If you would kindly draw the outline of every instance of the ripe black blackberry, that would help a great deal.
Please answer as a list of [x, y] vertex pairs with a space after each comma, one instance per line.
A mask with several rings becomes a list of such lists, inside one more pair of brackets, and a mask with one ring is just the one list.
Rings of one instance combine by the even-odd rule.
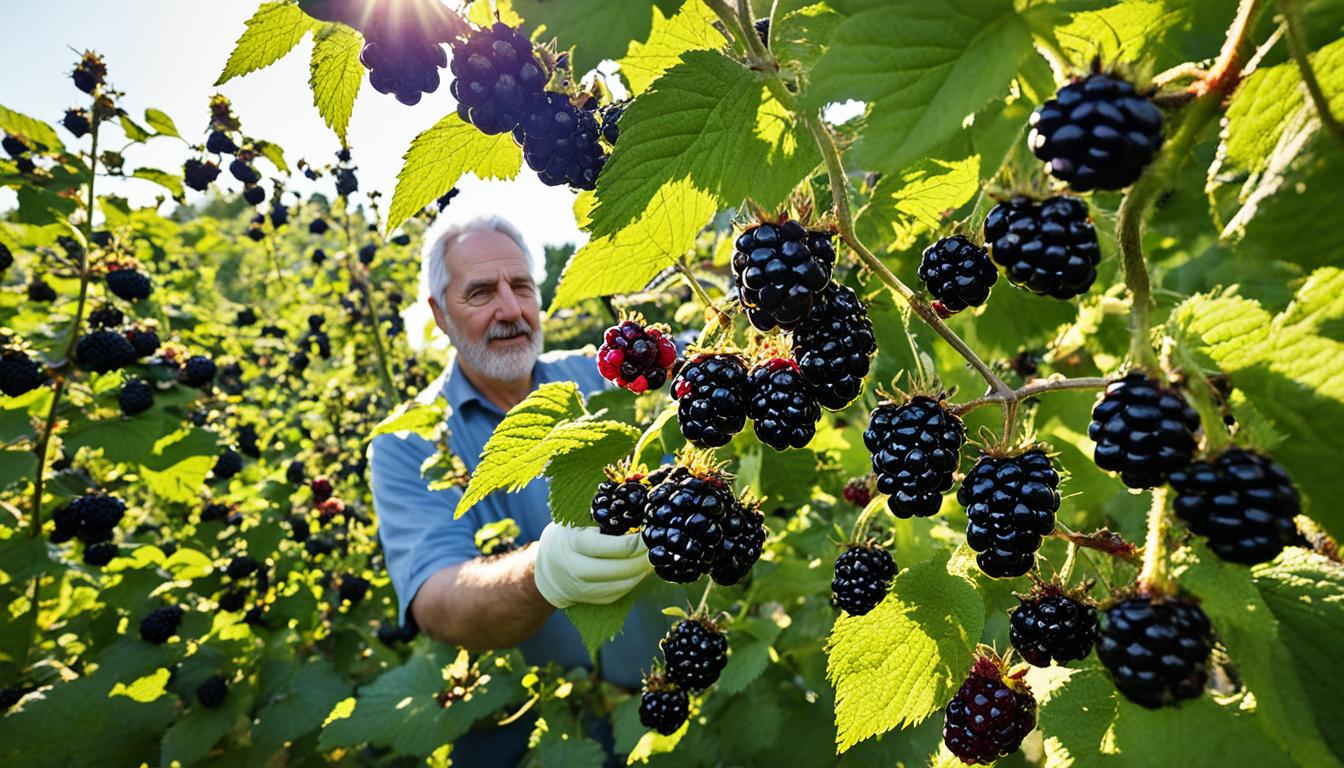
[[717, 681], [727, 661], [728, 642], [726, 638], [712, 621], [704, 618], [694, 617], [678, 621], [659, 642], [665, 660], [666, 677], [680, 688], [695, 691], [704, 690]]
[[338, 196], [347, 198], [358, 190], [358, 179], [353, 169], [349, 168], [341, 168], [336, 171], [335, 185]]
[[731, 586], [741, 581], [761, 557], [767, 533], [764, 523], [764, 517], [759, 508], [759, 502], [752, 500], [735, 500], [720, 523], [722, 534], [710, 571], [711, 579], [723, 586]]
[[315, 219], [309, 223], [308, 230], [310, 234], [319, 235], [326, 233], [329, 229], [329, 225], [324, 219], [318, 218], [320, 219]]
[[14, 262], [13, 256], [9, 248], [2, 243], [0, 243], [0, 275], [2, 275]]
[[30, 148], [26, 142], [20, 137], [7, 133], [0, 142], [4, 149], [13, 159], [18, 160], [23, 158], [30, 152]]
[[111, 541], [105, 541], [85, 546], [82, 557], [83, 562], [87, 565], [98, 567], [105, 566], [120, 553], [119, 547]]
[[289, 217], [289, 211], [278, 198], [273, 200], [269, 215], [270, 222], [273, 228], [278, 228], [287, 224]]
[[134, 378], [125, 382], [118, 394], [118, 403], [123, 415], [132, 416], [148, 410], [153, 404], [153, 387], [142, 379]]
[[204, 708], [211, 709], [217, 707], [222, 704], [228, 692], [228, 685], [226, 679], [219, 675], [213, 675], [204, 680], [196, 689], [195, 693], [198, 701]]
[[91, 124], [89, 112], [83, 108], [66, 110], [61, 124], [76, 138], [81, 138], [88, 133], [91, 128]]
[[1033, 590], [1029, 597], [1021, 598], [1019, 604], [1010, 614], [1010, 641], [1014, 649], [1029, 663], [1038, 667], [1049, 667], [1052, 660], [1062, 665], [1068, 661], [1085, 659], [1091, 652], [1097, 636], [1098, 618], [1096, 607], [1088, 601], [1070, 596], [1056, 585], [1046, 584]]
[[1165, 386], [1137, 370], [1109, 383], [1093, 411], [1087, 435], [1096, 443], [1094, 461], [1100, 468], [1119, 473], [1123, 482], [1131, 488], [1151, 488], [1163, 484], [1171, 473], [1189, 467], [1197, 446], [1196, 434], [1200, 427], [1198, 414], [1179, 391]]
[[942, 238], [924, 250], [917, 275], [933, 296], [950, 313], [982, 305], [987, 299], [998, 278], [998, 272], [984, 247], [977, 245], [965, 236], [955, 235]]
[[226, 448], [219, 455], [213, 467], [212, 474], [217, 479], [226, 480], [236, 475], [243, 467], [243, 460], [241, 454], [231, 448]]
[[640, 700], [639, 711], [640, 722], [644, 727], [652, 729], [663, 735], [672, 735], [685, 723], [689, 713], [689, 699], [687, 693], [661, 675], [654, 673], [645, 680]]
[[842, 410], [860, 395], [876, 349], [875, 335], [865, 307], [852, 289], [832, 282], [816, 299], [806, 319], [793, 332], [793, 350], [803, 377], [820, 405], [831, 410]]
[[249, 159], [245, 159], [240, 156], [231, 161], [229, 165], [229, 172], [236, 180], [245, 185], [254, 185], [261, 179], [255, 168], [251, 163]]
[[943, 740], [948, 749], [966, 764], [988, 764], [1019, 749], [1022, 741], [1036, 725], [1036, 702], [1022, 677], [1022, 673], [1008, 674], [999, 659], [989, 656], [978, 656], [974, 662], [969, 676], [946, 707]]
[[188, 358], [178, 371], [177, 375], [178, 381], [188, 387], [203, 388], [209, 385], [213, 380], [217, 371], [216, 364], [208, 357], [201, 355], [195, 355]]
[[642, 317], [634, 316], [608, 328], [596, 358], [599, 371], [603, 377], [636, 394], [661, 388], [666, 381], [670, 370], [676, 360], [676, 348], [666, 326], [645, 323]]
[[[240, 423], [237, 428], [237, 444], [240, 451], [244, 454], [253, 458], [261, 458], [261, 449], [258, 442], [260, 438], [256, 430], [255, 425], [248, 423]], [[227, 371], [231, 366], [226, 366]]]
[[1028, 143], [1035, 155], [1046, 163], [1046, 171], [1079, 192], [1096, 189], [1119, 190], [1135, 182], [1163, 143], [1163, 115], [1150, 99], [1138, 94], [1131, 83], [1114, 75], [1095, 73], [1064, 86], [1031, 115]]
[[111, 330], [95, 330], [82, 336], [75, 345], [75, 359], [81, 367], [92, 372], [103, 373], [121, 369], [135, 362], [136, 358], [135, 349], [122, 334]]
[[125, 332], [125, 337], [132, 346], [138, 359], [152, 355], [159, 347], [159, 339], [157, 335], [152, 329], [137, 327], [129, 329]]
[[817, 422], [820, 417], [820, 407], [802, 377], [797, 363], [790, 358], [773, 357], [753, 367], [748, 376], [747, 416], [753, 421], [754, 432], [760, 441], [778, 451], [805, 447], [815, 435]]
[[372, 264], [377, 252], [377, 245], [373, 243], [368, 243], [361, 247], [358, 254], [358, 258], [361, 264], [368, 266]]
[[18, 685], [0, 688], [0, 714], [5, 713], [21, 700], [25, 696], [34, 690], [33, 686]]
[[1278, 463], [1256, 452], [1233, 446], [1210, 461], [1199, 461], [1170, 474], [1169, 481], [1176, 493], [1173, 510], [1196, 534], [1207, 537], [1209, 546], [1221, 559], [1248, 565], [1270, 561], [1286, 547], [1301, 541], [1294, 519], [1301, 511], [1300, 499], [1289, 475]]
[[202, 509], [199, 515], [199, 520], [202, 522], [224, 520], [229, 517], [231, 511], [230, 507], [222, 503], [208, 503]]
[[76, 88], [90, 95], [100, 85], [104, 83], [107, 71], [105, 63], [99, 55], [91, 51], [86, 51], [72, 74], [72, 80]]
[[218, 165], [211, 161], [204, 161], [194, 158], [190, 158], [185, 161], [183, 168], [184, 184], [195, 191], [202, 192], [206, 191], [211, 183], [217, 179], [220, 173]]
[[423, 94], [435, 92], [440, 84], [439, 69], [449, 64], [441, 43], [449, 41], [458, 30], [445, 6], [438, 2], [401, 3], [380, 4], [359, 24], [365, 40], [359, 60], [369, 71], [369, 83], [380, 93], [391, 94], [403, 104], [413, 105], [419, 102]]
[[735, 502], [723, 478], [712, 470], [690, 470], [684, 467], [677, 467], [649, 491], [642, 537], [648, 549], [649, 559], [659, 577], [667, 581], [678, 583], [694, 582], [710, 570], [723, 537], [722, 521]]
[[140, 636], [146, 641], [155, 644], [162, 644], [177, 633], [185, 611], [181, 606], [160, 606], [140, 620], [139, 627]]
[[0, 353], [0, 392], [9, 397], [16, 397], [33, 390], [45, 384], [48, 378], [44, 366], [28, 354], [25, 350], [15, 346], [6, 346]]
[[1101, 252], [1085, 201], [1073, 196], [1058, 196], [1039, 202], [1023, 196], [1017, 196], [992, 208], [984, 222], [984, 240], [990, 247], [993, 260], [1005, 269], [1009, 281], [1035, 293], [1059, 299], [1067, 299], [1086, 293], [1095, 280]]
[[347, 603], [356, 604], [364, 599], [370, 587], [370, 582], [364, 578], [351, 574], [346, 574], [341, 578], [338, 590], [340, 600]]
[[853, 616], [866, 615], [886, 597], [897, 570], [896, 563], [888, 551], [874, 544], [861, 545], [855, 544], [849, 546], [836, 560], [831, 589], [834, 604]]
[[732, 266], [739, 298], [752, 325], [760, 331], [769, 331], [777, 326], [783, 330], [790, 331], [807, 317], [815, 300], [822, 292], [830, 278], [831, 266], [813, 253], [814, 234], [807, 231], [796, 221], [788, 220], [780, 224], [763, 223], [747, 229], [736, 240]]
[[997, 578], [1021, 576], [1031, 569], [1043, 537], [1053, 532], [1060, 499], [1057, 489], [1059, 477], [1045, 452], [1036, 447], [1017, 455], [1003, 456], [983, 455], [966, 475], [956, 499], [965, 507], [968, 520], [966, 542], [977, 554], [976, 562], [985, 574]]
[[1195, 603], [1172, 597], [1139, 595], [1116, 603], [1104, 611], [1104, 620], [1097, 643], [1097, 656], [1109, 671], [1118, 690], [1133, 702], [1149, 708], [1174, 705], [1201, 695], [1208, 678], [1208, 659], [1215, 642], [1208, 617]]
[[942, 494], [950, 490], [960, 457], [960, 450], [965, 440], [965, 428], [960, 418], [945, 407], [941, 398], [918, 395], [900, 405], [885, 403], [873, 410], [863, 440], [871, 455], [871, 463], [877, 479], [877, 491], [888, 495], [887, 506], [898, 518], [929, 517], [938, 512], [942, 503]]
[[245, 578], [255, 573], [258, 569], [259, 565], [256, 559], [248, 555], [240, 555], [233, 558], [225, 568], [225, 572], [228, 577], [235, 580]]
[[88, 323], [93, 328], [118, 328], [124, 321], [124, 316], [122, 312], [114, 306], [105, 304], [91, 311], [88, 316]]
[[47, 303], [55, 301], [57, 297], [56, 291], [43, 278], [34, 276], [26, 286], [27, 295], [30, 301], [42, 303]]
[[406, 624], [400, 625], [386, 622], [380, 625], [377, 634], [379, 641], [386, 645], [391, 646], [401, 643], [410, 643], [419, 633], [419, 629], [413, 618], [408, 615], [408, 620]]
[[225, 154], [232, 155], [240, 151], [237, 145], [229, 136], [226, 132], [219, 130], [214, 130], [209, 135], [207, 139], [206, 146], [207, 151], [216, 154]]
[[603, 106], [599, 111], [599, 115], [601, 127], [601, 137], [610, 145], [614, 146], [619, 136], [618, 122], [628, 104], [624, 101]]
[[681, 432], [686, 440], [701, 448], [720, 447], [727, 444], [745, 425], [748, 396], [747, 368], [741, 357], [735, 354], [701, 354], [685, 364], [672, 382], [672, 395], [678, 402], [678, 419]]
[[115, 295], [127, 301], [138, 301], [148, 298], [151, 294], [153, 289], [152, 284], [147, 275], [133, 268], [120, 268], [108, 272], [105, 279], [108, 289]]
[[[264, 188], [256, 184], [248, 184], [244, 186], [242, 195], [245, 201], [249, 204], [254, 206], [259, 205], [265, 200], [266, 193]], [[264, 223], [264, 216], [258, 213], [262, 220]]]
[[755, 21], [753, 27], [758, 37], [763, 45], [769, 48], [770, 19], [768, 17]]
[[518, 30], [498, 22], [491, 27], [473, 30], [464, 42], [454, 45], [454, 51], [449, 67], [455, 78], [449, 88], [458, 105], [457, 110], [460, 117], [488, 135], [500, 134], [513, 130], [524, 118], [533, 99], [541, 94], [548, 78], [543, 64], [534, 52], [531, 41]]
[[591, 503], [591, 515], [602, 533], [610, 535], [622, 535], [636, 530], [643, 524], [649, 487], [640, 473], [625, 473], [610, 467], [607, 472], [609, 479], [600, 483]]
[[594, 112], [575, 107], [566, 94], [548, 92], [534, 96], [513, 132], [514, 137], [523, 147], [524, 159], [544, 184], [551, 186], [566, 184], [579, 189], [592, 190], [607, 158], [599, 140], [600, 129]]
[[224, 593], [218, 598], [219, 609], [226, 612], [236, 612], [242, 610], [246, 604], [247, 598], [247, 590], [231, 590]]

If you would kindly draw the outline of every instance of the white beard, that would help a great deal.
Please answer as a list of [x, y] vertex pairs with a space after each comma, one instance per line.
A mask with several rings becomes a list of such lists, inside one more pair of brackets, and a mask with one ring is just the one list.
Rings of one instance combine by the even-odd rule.
[[[448, 337], [457, 354], [472, 368], [491, 379], [510, 382], [526, 378], [530, 375], [543, 348], [543, 334], [540, 328], [534, 330], [527, 321], [521, 318], [514, 323], [493, 322], [481, 340], [466, 339], [445, 312], [444, 318]], [[488, 348], [489, 341], [496, 338], [507, 338], [516, 334], [520, 331], [527, 333], [531, 344], [498, 351]]]

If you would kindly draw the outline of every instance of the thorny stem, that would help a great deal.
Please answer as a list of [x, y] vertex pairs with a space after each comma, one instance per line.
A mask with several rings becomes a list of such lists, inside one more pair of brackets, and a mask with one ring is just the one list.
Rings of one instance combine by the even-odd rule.
[[1214, 391], [1212, 382], [1201, 372], [1197, 371], [1188, 375], [1188, 383], [1185, 390], [1200, 419], [1204, 438], [1206, 454], [1213, 455], [1218, 453], [1229, 444], [1230, 438], [1224, 422], [1222, 413], [1215, 406], [1213, 400]]
[[678, 259], [675, 265], [676, 270], [682, 275], [685, 281], [699, 301], [705, 306], [704, 312], [707, 322], [716, 323], [726, 328], [731, 326], [731, 320], [724, 311], [718, 308], [705, 291], [703, 287], [682, 259]]
[[343, 227], [347, 246], [344, 253], [347, 270], [351, 277], [351, 282], [356, 285], [363, 299], [365, 311], [368, 315], [372, 339], [378, 359], [378, 371], [385, 395], [389, 398], [389, 402], [395, 402], [397, 398], [396, 390], [389, 372], [387, 356], [381, 340], [381, 318], [377, 313], [373, 295], [366, 275], [361, 273], [355, 254], [355, 246], [350, 223], [349, 200], [344, 200], [343, 205]]
[[1139, 585], [1156, 593], [1164, 594], [1168, 591], [1166, 565], [1165, 538], [1169, 521], [1166, 508], [1167, 490], [1164, 486], [1151, 490], [1152, 501], [1147, 521], [1147, 533], [1142, 558], [1142, 568], [1137, 579]]
[[1079, 377], [1077, 378], [1053, 378], [1027, 384], [1012, 391], [1012, 397], [992, 394], [953, 406], [952, 411], [959, 415], [989, 404], [1002, 403], [1008, 400], [1020, 401], [1034, 396], [1055, 392], [1104, 388], [1108, 380], [1102, 377]]
[[695, 614], [702, 614], [706, 609], [709, 596], [714, 584], [714, 580], [710, 579], [706, 582], [706, 586], [695, 612]]
[[1299, 15], [1300, 10], [1297, 0], [1279, 0], [1278, 5], [1284, 20], [1290, 54], [1296, 63], [1311, 100], [1323, 125], [1339, 142], [1344, 143], [1344, 125], [1339, 122], [1331, 112], [1328, 98], [1323, 91], [1310, 62]]
[[1068, 541], [1065, 560], [1059, 572], [1060, 581], [1066, 586], [1071, 579], [1076, 560], [1076, 557], [1079, 547], [1074, 541]]

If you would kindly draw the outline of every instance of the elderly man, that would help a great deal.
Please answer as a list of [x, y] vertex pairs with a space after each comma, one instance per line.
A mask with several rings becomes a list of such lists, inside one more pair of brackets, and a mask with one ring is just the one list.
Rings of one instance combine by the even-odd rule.
[[[530, 664], [556, 663], [568, 667], [592, 664], [576, 629], [559, 609], [579, 603], [612, 603], [633, 589], [651, 570], [639, 535], [605, 536], [595, 528], [574, 528], [551, 523], [546, 478], [538, 478], [517, 493], [489, 495], [458, 520], [453, 517], [464, 488], [430, 491], [419, 467], [437, 450], [433, 444], [409, 432], [376, 436], [369, 449], [371, 484], [385, 559], [404, 619], [412, 619], [433, 638], [477, 650], [518, 647]], [[542, 354], [540, 307], [528, 250], [518, 230], [501, 218], [474, 219], [427, 236], [420, 275], [436, 322], [455, 350], [454, 362], [417, 398], [427, 402], [442, 395], [450, 407], [450, 449], [474, 470], [484, 445], [507, 411], [544, 382], [575, 381], [583, 392], [598, 392], [606, 385], [591, 358], [571, 352]], [[606, 680], [634, 690], [656, 654], [657, 639], [665, 625], [655, 606], [637, 606], [619, 636], [600, 650], [600, 671]], [[527, 747], [525, 728], [475, 730], [454, 745], [453, 759], [465, 765], [512, 765]], [[483, 525], [511, 517], [521, 529], [520, 548], [502, 555], [482, 557], [475, 544], [475, 532]]]

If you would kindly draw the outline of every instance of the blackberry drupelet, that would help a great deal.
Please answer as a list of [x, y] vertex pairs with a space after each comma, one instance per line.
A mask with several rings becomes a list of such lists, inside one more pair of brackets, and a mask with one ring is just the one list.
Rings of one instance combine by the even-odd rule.
[[689, 699], [686, 692], [655, 673], [645, 680], [639, 707], [640, 722], [644, 727], [652, 729], [663, 735], [672, 735], [685, 723], [689, 713]]
[[177, 633], [180, 624], [185, 612], [181, 606], [163, 606], [155, 609], [150, 613], [142, 618], [139, 624], [139, 633], [143, 640], [155, 644], [162, 644]]
[[727, 661], [728, 642], [726, 638], [710, 620], [701, 618], [688, 618], [677, 622], [660, 641], [660, 647], [664, 655], [667, 678], [682, 689], [697, 691], [705, 689], [717, 681]]
[[1104, 621], [1097, 643], [1098, 658], [1109, 671], [1118, 690], [1133, 702], [1149, 708], [1175, 705], [1184, 700], [1200, 697], [1208, 678], [1208, 659], [1215, 642], [1208, 617], [1195, 603], [1172, 597], [1139, 595], [1119, 602], [1104, 610]]
[[984, 235], [994, 261], [1005, 269], [1008, 280], [1037, 294], [1067, 299], [1086, 293], [1095, 280], [1100, 251], [1095, 230], [1090, 220], [1087, 205], [1078, 197], [1058, 196], [1039, 202], [1023, 196], [1017, 196], [992, 208], [984, 222]]
[[1269, 457], [1250, 450], [1232, 447], [1210, 461], [1199, 461], [1170, 475], [1169, 481], [1176, 493], [1173, 503], [1173, 510], [1196, 534], [1207, 537], [1209, 547], [1222, 559], [1248, 565], [1270, 561], [1287, 546], [1301, 542], [1294, 519], [1301, 511], [1299, 495], [1286, 471]]
[[966, 542], [977, 554], [976, 562], [985, 574], [997, 578], [1021, 576], [1031, 569], [1043, 537], [1053, 532], [1060, 499], [1057, 489], [1059, 478], [1044, 450], [1034, 448], [1015, 456], [983, 455], [967, 475], [957, 493], [958, 501], [965, 507], [968, 520]]
[[223, 676], [214, 675], [201, 682], [195, 692], [198, 702], [207, 709], [213, 709], [222, 704], [228, 692], [227, 682]]
[[815, 300], [812, 308], [805, 320], [793, 331], [793, 350], [802, 376], [820, 405], [830, 410], [842, 410], [862, 394], [864, 382], [877, 348], [873, 328], [864, 305], [852, 289], [832, 282]]
[[82, 336], [78, 341], [75, 348], [75, 359], [81, 367], [92, 372], [103, 373], [121, 369], [135, 362], [136, 358], [135, 349], [123, 335], [111, 330], [95, 330]]
[[108, 289], [115, 295], [127, 301], [139, 301], [147, 298], [152, 294], [153, 286], [148, 276], [138, 270], [131, 268], [120, 268], [109, 272], [105, 278]]
[[849, 546], [836, 560], [831, 589], [834, 604], [851, 615], [860, 616], [869, 613], [886, 597], [897, 570], [896, 563], [888, 551], [876, 545], [854, 545]]
[[668, 373], [676, 359], [676, 349], [666, 327], [645, 324], [641, 318], [631, 318], [605, 330], [603, 343], [597, 352], [597, 366], [603, 377], [636, 394], [661, 388], [668, 378]]
[[741, 581], [761, 557], [767, 533], [764, 523], [764, 516], [760, 511], [758, 502], [753, 501], [734, 500], [720, 524], [722, 535], [710, 571], [711, 579], [723, 586], [731, 586]]
[[129, 417], [148, 410], [153, 404], [153, 387], [142, 379], [135, 378], [127, 381], [122, 387], [118, 394], [118, 402], [121, 412]]
[[681, 432], [686, 440], [701, 448], [719, 447], [726, 445], [745, 426], [748, 396], [747, 369], [741, 357], [735, 354], [701, 354], [685, 364], [674, 379], [672, 385], [672, 395], [678, 402], [678, 419]]
[[460, 117], [489, 136], [513, 131], [526, 117], [534, 99], [540, 96], [549, 77], [542, 62], [535, 54], [530, 40], [518, 30], [497, 21], [492, 27], [472, 31], [464, 43], [455, 44], [449, 67], [455, 78], [450, 86], [451, 95], [458, 101], [457, 111]]
[[1022, 741], [1036, 725], [1036, 703], [1020, 673], [1016, 675], [1007, 674], [997, 659], [981, 656], [974, 662], [969, 676], [946, 707], [943, 740], [948, 749], [966, 764], [988, 764], [1019, 749]]
[[796, 221], [788, 220], [780, 224], [763, 223], [750, 228], [737, 237], [732, 267], [739, 297], [753, 326], [763, 332], [777, 327], [788, 332], [805, 319], [830, 278], [831, 267], [814, 254], [811, 247], [813, 236]]
[[648, 549], [649, 559], [660, 579], [677, 583], [689, 583], [697, 580], [711, 569], [723, 537], [722, 523], [734, 501], [723, 479], [712, 471], [694, 473], [683, 467], [677, 467], [649, 491], [642, 537]]
[[1085, 659], [1091, 652], [1097, 636], [1098, 618], [1096, 607], [1089, 602], [1069, 596], [1056, 585], [1044, 585], [1025, 598], [1021, 598], [1019, 604], [1010, 614], [1010, 641], [1014, 649], [1029, 663], [1038, 667], [1049, 667], [1052, 660], [1062, 665], [1068, 661]]
[[954, 313], [970, 307], [980, 306], [986, 301], [998, 277], [998, 272], [984, 247], [977, 245], [963, 235], [953, 235], [939, 240], [924, 250], [917, 275], [935, 299], [939, 301], [948, 313]]
[[864, 442], [870, 453], [878, 491], [888, 495], [887, 506], [897, 518], [928, 517], [939, 512], [943, 494], [951, 488], [965, 438], [965, 428], [960, 418], [945, 407], [941, 399], [918, 394], [903, 404], [886, 403], [874, 409], [864, 434]]
[[754, 366], [748, 376], [747, 416], [753, 421], [754, 432], [760, 441], [778, 451], [805, 447], [815, 435], [817, 422], [820, 417], [820, 408], [803, 379], [796, 362], [787, 358], [775, 357]]
[[1031, 115], [1028, 144], [1036, 156], [1046, 163], [1046, 171], [1078, 191], [1122, 189], [1136, 181], [1163, 143], [1163, 115], [1150, 99], [1138, 94], [1130, 82], [1112, 75], [1095, 73], [1064, 86]]
[[1197, 446], [1196, 434], [1200, 427], [1199, 416], [1179, 391], [1165, 386], [1139, 371], [1132, 371], [1122, 378], [1110, 382], [1093, 410], [1087, 436], [1096, 443], [1094, 460], [1101, 469], [1119, 473], [1123, 482], [1131, 488], [1151, 488], [1163, 484], [1171, 473], [1189, 467]]

